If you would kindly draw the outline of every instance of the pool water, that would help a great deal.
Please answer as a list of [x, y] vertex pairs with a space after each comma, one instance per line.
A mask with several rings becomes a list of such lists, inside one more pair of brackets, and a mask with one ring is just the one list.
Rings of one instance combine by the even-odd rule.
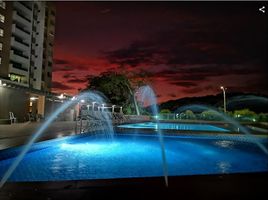
[[[159, 141], [156, 136], [142, 135], [115, 135], [113, 140], [103, 137], [86, 136], [65, 140], [59, 140], [49, 147], [32, 151], [27, 154], [11, 176], [9, 181], [49, 181], [72, 180], [106, 179], [119, 178], [142, 177], [152, 177], [163, 176], [162, 163]], [[230, 173], [251, 172], [261, 172], [268, 171], [268, 165], [267, 156], [254, 144], [236, 139], [234, 140], [231, 136], [227, 136], [219, 138], [215, 136], [198, 137], [192, 136], [165, 136], [164, 141], [165, 145], [169, 176]], [[14, 160], [14, 158], [8, 158], [0, 161], [0, 176], [2, 177], [4, 173]], [[268, 142], [264, 140], [261, 142]]]
[[144, 123], [126, 124], [117, 126], [120, 128], [126, 128], [145, 129], [156, 129], [158, 128], [166, 130], [178, 130], [197, 131], [210, 131], [225, 132], [229, 132], [229, 130], [215, 126], [206, 124], [197, 124], [179, 123], [162, 123], [162, 122], [158, 124], [153, 122], [146, 122]]

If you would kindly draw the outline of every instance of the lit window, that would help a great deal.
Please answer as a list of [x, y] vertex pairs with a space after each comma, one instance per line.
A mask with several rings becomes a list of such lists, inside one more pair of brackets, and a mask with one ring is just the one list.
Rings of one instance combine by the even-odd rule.
[[6, 3], [0, 0], [0, 7], [4, 9], [6, 8]]
[[4, 36], [4, 30], [0, 28], [0, 36]]
[[1, 52], [3, 48], [3, 44], [1, 43], [0, 43], [0, 50]]
[[4, 23], [5, 21], [5, 16], [1, 14], [0, 15], [0, 22]]

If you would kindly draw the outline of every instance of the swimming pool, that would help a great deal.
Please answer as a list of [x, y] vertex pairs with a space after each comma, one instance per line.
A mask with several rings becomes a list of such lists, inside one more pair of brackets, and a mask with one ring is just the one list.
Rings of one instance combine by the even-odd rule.
[[120, 128], [124, 128], [147, 129], [155, 129], [159, 128], [165, 130], [175, 130], [194, 131], [210, 131], [225, 132], [229, 132], [229, 130], [212, 125], [204, 124], [197, 124], [179, 123], [164, 123], [162, 122], [158, 124], [154, 122], [144, 122], [146, 123], [142, 123], [126, 124], [117, 126]]
[[[9, 181], [51, 181], [74, 180], [110, 179], [119, 178], [146, 177], [154, 177], [163, 176], [162, 164], [160, 147], [158, 139], [155, 135], [128, 135], [118, 134], [112, 139], [108, 139], [100, 136], [96, 137], [87, 135], [65, 139], [54, 140], [53, 144], [45, 146], [47, 142], [43, 142], [35, 145], [35, 149], [27, 154], [11, 176]], [[268, 164], [267, 157], [256, 145], [237, 138], [235, 139], [231, 136], [225, 136], [220, 138], [216, 136], [208, 136], [204, 137], [191, 135], [186, 137], [180, 136], [165, 136], [164, 139], [169, 176], [212, 174], [238, 173], [249, 172], [268, 172]], [[2, 177], [4, 173], [15, 159], [11, 157], [0, 161], [0, 176]], [[267, 140], [259, 140], [267, 145]], [[39, 145], [43, 145], [42, 149]], [[7, 151], [13, 151], [12, 149]]]

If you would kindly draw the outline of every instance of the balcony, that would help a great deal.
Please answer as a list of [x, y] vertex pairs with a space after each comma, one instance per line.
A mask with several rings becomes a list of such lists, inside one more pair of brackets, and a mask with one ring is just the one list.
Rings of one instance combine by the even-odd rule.
[[31, 5], [27, 4], [30, 2], [26, 2], [20, 1], [19, 3], [23, 5], [25, 7], [30, 11], [32, 11], [32, 9]]
[[23, 66], [28, 66], [29, 64], [29, 60], [26, 56], [22, 55], [17, 55], [19, 54], [14, 53], [14, 50], [11, 50], [10, 53], [10, 59], [15, 62], [13, 62], [13, 63], [16, 69], [17, 68], [18, 68], [25, 71], [27, 71], [29, 70], [25, 67]]
[[15, 24], [13, 24], [12, 27], [12, 31], [13, 35], [15, 35], [21, 37], [22, 39], [26, 39], [30, 40], [31, 35], [29, 34], [31, 33], [25, 30], [21, 27]]
[[16, 28], [20, 30], [29, 35], [31, 34], [30, 31], [27, 30], [22, 27], [21, 28], [18, 24], [14, 25], [16, 26]]
[[15, 36], [12, 36], [11, 39], [11, 47], [15, 47], [14, 48], [22, 51], [26, 54], [29, 55], [30, 51], [30, 47], [29, 44], [26, 43], [21, 39]]
[[9, 64], [10, 72], [11, 73], [19, 74], [25, 76], [29, 77], [28, 76], [29, 72], [28, 73], [28, 69], [24, 68], [22, 65], [11, 60], [11, 63]]
[[25, 13], [29, 14], [28, 13], [30, 14], [32, 12], [32, 8], [28, 5], [27, 6], [26, 2], [22, 2], [16, 1], [12, 3], [14, 4], [13, 5], [15, 9], [21, 11], [21, 12], [27, 14]]
[[26, 17], [22, 14], [17, 11], [13, 11], [13, 18], [15, 22], [22, 26], [28, 26], [26, 27], [31, 28], [31, 20]]
[[22, 51], [12, 48], [10, 52], [11, 52], [11, 55], [13, 55], [13, 54], [17, 56], [19, 56], [27, 60], [29, 59], [29, 56], [25, 55], [26, 54]]
[[27, 88], [28, 84], [28, 72], [21, 71], [15, 68], [13, 64], [9, 64], [10, 69], [10, 73], [9, 75], [10, 81], [11, 81], [19, 85], [26, 86]]

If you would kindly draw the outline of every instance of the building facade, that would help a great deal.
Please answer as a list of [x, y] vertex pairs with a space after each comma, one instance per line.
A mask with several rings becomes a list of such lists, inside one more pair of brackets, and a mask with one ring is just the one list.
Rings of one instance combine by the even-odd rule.
[[14, 106], [11, 105], [9, 98], [15, 90], [20, 90], [17, 94], [19, 99], [21, 94], [23, 99], [28, 99], [22, 107], [26, 108], [26, 112], [33, 112], [40, 115], [44, 115], [45, 109], [46, 96], [50, 93], [51, 88], [53, 57], [53, 52], [55, 28], [55, 13], [56, 11], [53, 2], [31, 1], [0, 1], [0, 78], [2, 87], [7, 84], [11, 87], [4, 89], [7, 90], [11, 90], [5, 93], [3, 88], [0, 92], [1, 97], [0, 106], [0, 119], [8, 117], [9, 112], [22, 116], [23, 112], [25, 115], [25, 109], [14, 111]]
[[0, 75], [1, 77], [15, 82], [20, 85], [35, 89], [49, 92], [51, 88], [51, 79], [53, 50], [55, 29], [55, 7], [52, 2], [17, 2], [19, 1], [9, 2], [1, 1], [0, 12], [1, 21], [0, 24], [0, 50], [1, 61], [0, 68]]

